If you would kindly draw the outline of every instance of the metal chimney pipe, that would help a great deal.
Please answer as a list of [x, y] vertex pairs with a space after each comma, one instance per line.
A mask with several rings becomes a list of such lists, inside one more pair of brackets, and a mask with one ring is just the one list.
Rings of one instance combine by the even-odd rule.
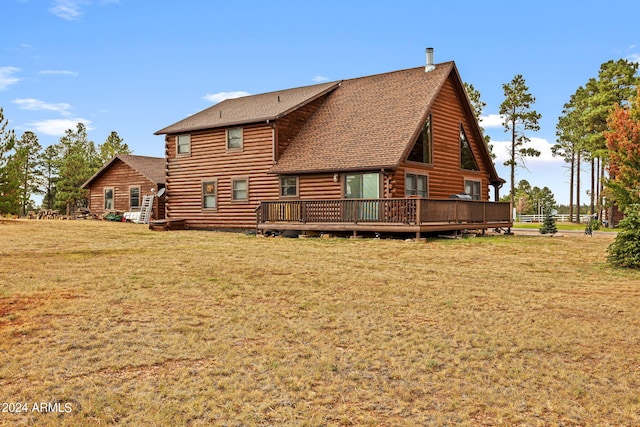
[[433, 53], [434, 55], [434, 49], [432, 48], [427, 48], [426, 51], [426, 61], [425, 72], [429, 72], [434, 70], [436, 68], [434, 62], [434, 58]]

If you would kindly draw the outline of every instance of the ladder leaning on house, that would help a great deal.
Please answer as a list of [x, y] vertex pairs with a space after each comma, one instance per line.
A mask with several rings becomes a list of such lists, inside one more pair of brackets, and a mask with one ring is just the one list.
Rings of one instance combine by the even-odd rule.
[[139, 220], [136, 222], [144, 224], [148, 224], [153, 210], [154, 195], [148, 195], [143, 197], [140, 213]]

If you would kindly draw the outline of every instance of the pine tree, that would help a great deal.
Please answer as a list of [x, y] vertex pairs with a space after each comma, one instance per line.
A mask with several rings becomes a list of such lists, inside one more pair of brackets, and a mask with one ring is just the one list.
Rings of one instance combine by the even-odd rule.
[[60, 163], [59, 158], [58, 146], [54, 145], [50, 145], [41, 153], [40, 172], [43, 179], [43, 185], [44, 195], [42, 203], [43, 208], [48, 209], [54, 209], [56, 196], [56, 184], [58, 179], [59, 163]]
[[8, 121], [4, 116], [3, 109], [0, 107], [0, 215], [5, 214], [17, 214], [18, 183], [14, 164], [12, 162], [13, 156], [12, 152], [15, 145], [15, 134], [13, 130], [8, 128]]
[[620, 222], [619, 226], [622, 230], [618, 232], [614, 242], [608, 247], [608, 261], [612, 264], [619, 267], [640, 269], [640, 204], [632, 204], [627, 209], [625, 218]]
[[81, 188], [82, 184], [87, 180], [99, 169], [100, 165], [95, 144], [88, 139], [85, 125], [79, 122], [75, 131], [70, 129], [61, 137], [59, 147], [60, 156], [58, 180], [56, 186], [56, 206], [65, 210], [67, 216], [78, 207], [87, 206], [87, 191]]
[[546, 210], [544, 219], [542, 224], [539, 230], [541, 234], [554, 234], [558, 232], [555, 219], [553, 215], [553, 209], [549, 206]]
[[[465, 82], [464, 86], [470, 101], [477, 121], [480, 122], [483, 111], [486, 106], [486, 102], [482, 101], [480, 92], [471, 84]], [[496, 155], [493, 152], [493, 147], [490, 141], [490, 136], [485, 134], [484, 128], [480, 126], [480, 130], [484, 136], [484, 141], [490, 153], [492, 159], [496, 159]]]
[[522, 75], [516, 75], [509, 84], [503, 84], [505, 99], [500, 106], [499, 114], [503, 115], [505, 132], [510, 131], [511, 136], [510, 159], [503, 164], [510, 167], [510, 171], [511, 196], [510, 200], [513, 206], [515, 199], [515, 168], [520, 165], [523, 165], [526, 157], [539, 157], [541, 152], [525, 145], [531, 140], [523, 133], [528, 130], [539, 131], [538, 121], [542, 116], [530, 107], [535, 103], [535, 98], [531, 95]]
[[17, 178], [20, 186], [19, 200], [20, 208], [20, 215], [26, 216], [27, 207], [31, 203], [31, 196], [35, 194], [41, 194], [42, 175], [39, 167], [40, 163], [40, 153], [42, 148], [38, 141], [37, 137], [33, 132], [27, 131], [22, 136], [16, 143], [14, 159], [16, 163]]
[[117, 154], [131, 154], [132, 152], [122, 138], [118, 134], [116, 131], [112, 131], [103, 144], [99, 145], [99, 154], [100, 162], [103, 166]]

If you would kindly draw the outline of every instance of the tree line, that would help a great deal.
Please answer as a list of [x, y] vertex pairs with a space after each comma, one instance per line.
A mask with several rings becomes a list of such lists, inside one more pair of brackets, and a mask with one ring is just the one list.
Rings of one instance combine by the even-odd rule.
[[[590, 214], [601, 218], [604, 210], [616, 207], [623, 211], [640, 199], [640, 154], [637, 130], [640, 113], [637, 96], [640, 79], [637, 75], [639, 64], [625, 59], [611, 60], [602, 64], [597, 77], [591, 78], [583, 85], [579, 87], [565, 104], [556, 126], [556, 142], [551, 149], [553, 156], [560, 157], [567, 163], [570, 177], [569, 188], [570, 192], [569, 214], [575, 222], [580, 222], [581, 192], [587, 187]], [[541, 115], [532, 108], [536, 99], [531, 94], [522, 75], [518, 74], [508, 84], [503, 84], [504, 100], [500, 106], [499, 113], [503, 119], [504, 130], [510, 134], [509, 159], [503, 164], [510, 168], [510, 193], [502, 199], [511, 202], [520, 214], [532, 210], [532, 199], [552, 202], [552, 198], [535, 195], [528, 182], [516, 183], [515, 174], [516, 168], [526, 166], [525, 158], [541, 156], [539, 151], [526, 145], [531, 141], [527, 136], [528, 131], [538, 131]], [[471, 85], [466, 84], [466, 88], [477, 118], [481, 116], [485, 103], [481, 102], [479, 92]], [[590, 171], [590, 182], [585, 185], [581, 180], [580, 173], [586, 164]]]
[[[611, 60], [601, 65], [598, 75], [579, 87], [565, 104], [556, 126], [557, 142], [552, 148], [552, 154], [562, 158], [567, 163], [570, 176], [570, 192], [569, 213], [576, 222], [580, 221], [581, 192], [584, 188], [580, 173], [585, 164], [590, 168], [591, 178], [588, 189], [590, 213], [602, 216], [603, 209], [615, 206], [623, 210], [640, 201], [640, 158], [638, 128], [640, 109], [636, 95], [638, 91], [638, 63], [622, 59], [615, 61]], [[67, 130], [58, 143], [43, 149], [40, 145], [36, 134], [29, 131], [17, 138], [0, 108], [0, 214], [23, 215], [33, 207], [32, 195], [43, 195], [43, 208], [64, 210], [68, 214], [76, 208], [86, 206], [86, 191], [79, 187], [116, 154], [132, 152], [115, 131], [111, 133], [103, 144], [97, 145], [88, 138], [86, 127], [81, 122], [73, 129]], [[531, 141], [526, 134], [530, 131], [538, 131], [541, 115], [533, 109], [535, 98], [530, 93], [523, 76], [519, 73], [508, 84], [503, 84], [504, 98], [499, 110], [505, 131], [511, 135], [509, 158], [504, 164], [510, 168], [510, 192], [506, 198], [522, 213], [533, 210], [542, 200], [548, 210], [555, 201], [549, 189], [531, 188], [527, 181], [516, 184], [515, 169], [524, 166], [526, 158], [540, 156], [540, 152], [526, 145]], [[485, 103], [481, 100], [480, 93], [471, 85], [465, 84], [476, 118], [480, 119]], [[489, 138], [485, 135], [485, 142], [491, 152]]]
[[[588, 189], [590, 212], [601, 217], [605, 208], [611, 210], [616, 206], [623, 211], [630, 205], [628, 198], [633, 189], [628, 183], [622, 183], [623, 177], [628, 176], [630, 171], [619, 168], [620, 158], [630, 156], [638, 162], [638, 138], [631, 144], [636, 146], [635, 154], [628, 150], [628, 143], [616, 143], [621, 135], [615, 130], [621, 124], [615, 120], [624, 112], [629, 112], [637, 98], [639, 79], [637, 75], [638, 63], [621, 59], [616, 61], [611, 60], [601, 65], [598, 76], [590, 79], [576, 90], [564, 107], [557, 124], [557, 142], [552, 148], [553, 155], [560, 157], [568, 164], [570, 175], [570, 215], [574, 214], [573, 207], [574, 199], [577, 206], [581, 205], [580, 194], [585, 185], [581, 180], [580, 172], [585, 163], [590, 171], [590, 182], [585, 183]], [[630, 174], [638, 177], [638, 169]], [[576, 212], [577, 221], [580, 214]]]
[[97, 145], [89, 139], [86, 127], [83, 123], [78, 123], [75, 129], [67, 129], [57, 144], [43, 148], [34, 132], [26, 131], [18, 139], [14, 130], [9, 128], [9, 124], [0, 106], [0, 215], [13, 215], [24, 216], [30, 211], [35, 209], [33, 196], [42, 195], [42, 209], [58, 210], [68, 215], [77, 209], [87, 206], [87, 191], [80, 187], [107, 162], [117, 154], [131, 154], [129, 147], [115, 131], [111, 132], [104, 142]]

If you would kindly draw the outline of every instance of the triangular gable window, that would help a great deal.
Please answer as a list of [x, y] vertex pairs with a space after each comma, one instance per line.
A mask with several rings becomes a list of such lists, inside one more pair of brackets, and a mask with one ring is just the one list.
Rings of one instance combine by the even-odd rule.
[[461, 124], [460, 129], [460, 165], [461, 169], [468, 170], [479, 171], [478, 165], [475, 159], [469, 143], [463, 128]]
[[408, 161], [424, 163], [428, 164], [432, 163], [432, 132], [431, 115], [429, 115], [425, 124], [417, 139], [417, 140], [407, 158]]

